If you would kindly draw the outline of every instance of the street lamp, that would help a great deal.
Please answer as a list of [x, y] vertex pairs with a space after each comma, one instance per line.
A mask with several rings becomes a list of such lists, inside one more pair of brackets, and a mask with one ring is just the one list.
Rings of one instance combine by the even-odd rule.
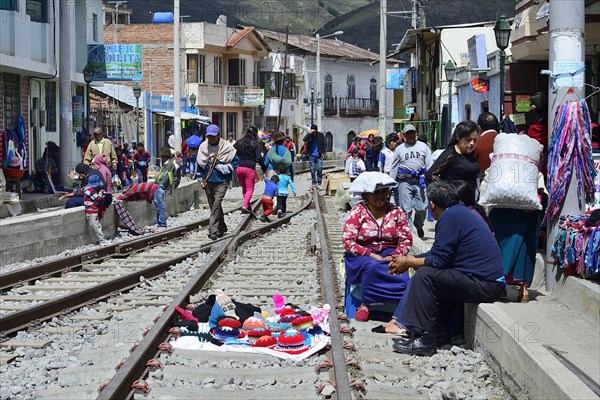
[[304, 104], [310, 104], [311, 109], [310, 113], [311, 117], [311, 127], [314, 123], [314, 115], [313, 108], [315, 103], [314, 92], [314, 86], [315, 85], [311, 86], [310, 95], [310, 99], [308, 98], [304, 98]]
[[504, 114], [504, 97], [505, 75], [505, 51], [509, 44], [511, 29], [509, 21], [508, 21], [503, 14], [496, 22], [494, 29], [494, 32], [497, 46], [500, 50], [500, 110], [499, 119], [502, 119]]
[[90, 84], [93, 80], [94, 71], [92, 65], [88, 63], [84, 68], [83, 71], [84, 80], [86, 84], [86, 89], [87, 93], [86, 98], [86, 129], [88, 136], [90, 133]]
[[140, 84], [136, 82], [133, 86], [133, 92], [134, 96], [136, 99], [136, 144], [140, 143], [139, 134], [139, 98], [141, 94], [141, 89]]
[[190, 105], [192, 109], [194, 109], [196, 102], [197, 98], [195, 94], [192, 93], [189, 98], [190, 102]]
[[452, 133], [452, 83], [455, 79], [456, 75], [456, 66], [451, 60], [446, 63], [444, 69], [448, 86], [448, 133], [446, 137], [449, 138]]
[[[340, 30], [322, 37], [317, 33], [316, 36], [317, 49], [316, 56], [316, 71], [317, 97], [319, 98], [321, 92], [320, 71], [320, 39], [328, 37], [342, 35], [344, 32]], [[320, 130], [321, 128], [321, 102], [317, 101], [317, 125]], [[312, 107], [313, 101], [311, 101], [311, 126], [312, 124]], [[311, 90], [311, 99], [312, 97], [312, 88]]]

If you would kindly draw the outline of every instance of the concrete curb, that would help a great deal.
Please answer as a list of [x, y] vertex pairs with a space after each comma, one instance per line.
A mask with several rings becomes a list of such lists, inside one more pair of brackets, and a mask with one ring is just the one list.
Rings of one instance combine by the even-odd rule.
[[499, 374], [510, 392], [517, 398], [554, 399], [598, 399], [597, 395], [590, 389], [574, 374], [568, 369], [548, 350], [544, 347], [533, 337], [515, 335], [515, 321], [507, 314], [494, 304], [466, 304], [465, 309], [465, 336], [469, 344], [474, 350], [482, 352], [493, 370]]
[[562, 276], [552, 292], [552, 296], [557, 300], [569, 308], [573, 309], [585, 318], [589, 322], [593, 324], [597, 327], [600, 325], [600, 285], [596, 282], [591, 281], [571, 276]]

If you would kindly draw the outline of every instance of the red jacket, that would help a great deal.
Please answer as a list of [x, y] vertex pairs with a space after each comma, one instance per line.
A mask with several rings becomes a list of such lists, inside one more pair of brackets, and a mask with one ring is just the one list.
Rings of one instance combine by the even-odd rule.
[[354, 206], [350, 212], [349, 217], [344, 226], [342, 239], [346, 251], [354, 255], [369, 256], [373, 250], [379, 254], [383, 249], [390, 248], [395, 248], [392, 254], [399, 254], [406, 255], [410, 251], [412, 244], [412, 236], [407, 218], [403, 212], [391, 203], [383, 217], [381, 227], [368, 209], [364, 201]]

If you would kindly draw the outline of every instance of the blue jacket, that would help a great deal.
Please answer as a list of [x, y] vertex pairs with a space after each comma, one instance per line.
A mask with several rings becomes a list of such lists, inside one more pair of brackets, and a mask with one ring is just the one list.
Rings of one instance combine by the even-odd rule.
[[482, 280], [491, 281], [501, 280], [504, 276], [502, 255], [499, 246], [490, 229], [483, 219], [477, 216], [462, 203], [446, 208], [437, 222], [435, 229], [435, 240], [430, 251], [416, 257], [425, 257], [425, 266], [442, 269], [449, 268], [457, 270]]
[[274, 182], [270, 180], [267, 178], [265, 178], [265, 188], [263, 194], [264, 195], [272, 198], [278, 195], [278, 185]]
[[[231, 173], [225, 174], [221, 173], [216, 167], [207, 179], [206, 176], [210, 168], [211, 163], [209, 163], [203, 168], [198, 165], [199, 172], [200, 178], [205, 179], [209, 182], [222, 183], [230, 182], [232, 179], [232, 175], [235, 170], [239, 165], [239, 158], [236, 154], [232, 161], [229, 164]], [[217, 162], [217, 165], [222, 164], [221, 162]]]
[[286, 174], [278, 174], [279, 180], [278, 186], [279, 196], [288, 196], [289, 194], [288, 186], [290, 186], [293, 192], [296, 193], [296, 189], [292, 181], [290, 176]]

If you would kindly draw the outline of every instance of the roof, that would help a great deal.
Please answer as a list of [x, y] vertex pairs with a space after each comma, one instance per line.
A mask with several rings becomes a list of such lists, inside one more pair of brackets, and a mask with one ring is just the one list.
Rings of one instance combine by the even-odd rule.
[[[132, 108], [136, 106], [136, 100], [133, 94], [132, 88], [130, 86], [118, 84], [115, 84], [104, 82], [101, 84], [95, 82], [91, 85], [93, 89], [104, 94], [113, 98], [120, 102], [124, 103], [132, 107]], [[139, 101], [139, 106], [143, 109], [143, 96], [140, 96]]]
[[254, 27], [248, 26], [238, 31], [237, 28], [228, 40], [225, 47], [235, 47], [240, 41], [249, 36], [252, 35], [256, 37], [260, 43], [262, 45], [268, 50], [270, 49], [268, 45], [260, 34], [258, 34]]
[[[189, 113], [185, 111], [181, 111], [180, 114], [180, 118], [183, 120], [196, 120], [200, 121], [200, 123], [207, 125], [211, 124], [211, 120], [209, 117], [201, 116], [203, 115]], [[159, 112], [156, 112], [157, 114], [165, 116], [172, 118], [174, 118], [174, 112], [172, 111], [164, 111]]]
[[[375, 61], [379, 61], [379, 54], [361, 48], [337, 39], [320, 39], [320, 56], [339, 57], [354, 60]], [[317, 48], [316, 37], [296, 34], [288, 34], [288, 44], [306, 51], [315, 55]], [[261, 35], [273, 40], [279, 41], [285, 44], [286, 38], [286, 32], [278, 32], [261, 29], [256, 31]], [[388, 59], [388, 61], [396, 63], [402, 61]]]

